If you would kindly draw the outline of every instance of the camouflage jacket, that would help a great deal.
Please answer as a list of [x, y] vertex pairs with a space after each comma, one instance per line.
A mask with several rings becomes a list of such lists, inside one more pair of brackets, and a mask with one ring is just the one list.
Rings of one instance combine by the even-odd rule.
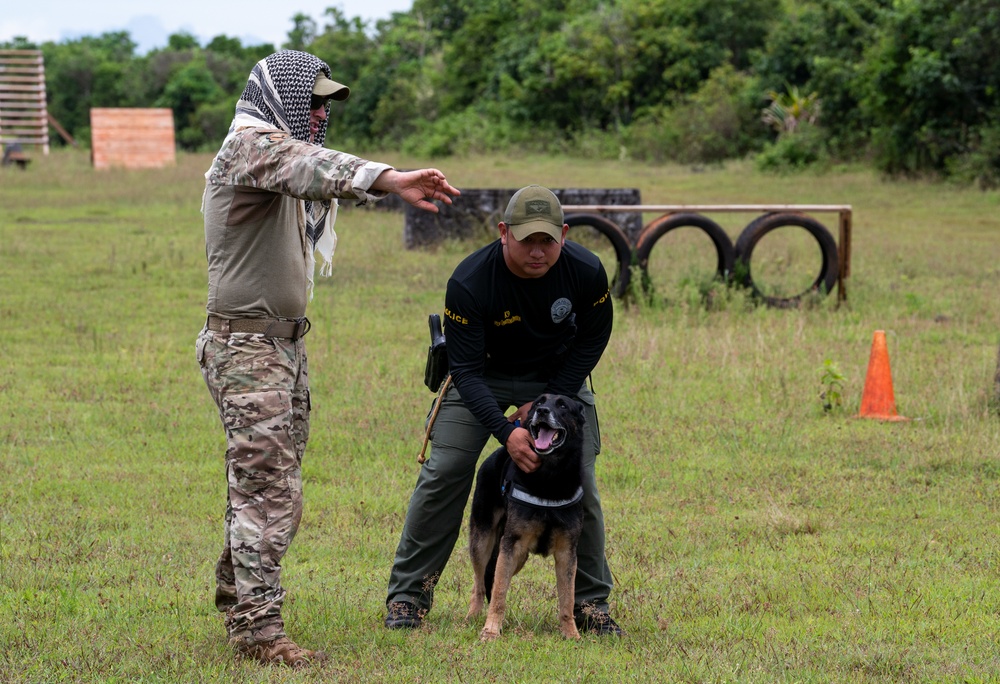
[[313, 270], [312, 248], [306, 235], [304, 200], [311, 200], [314, 213], [321, 208], [319, 200], [342, 198], [366, 204], [386, 195], [368, 190], [381, 172], [392, 167], [293, 139], [282, 131], [247, 127], [227, 137], [206, 175], [207, 184], [203, 203], [209, 287], [207, 313], [228, 318], [259, 317], [293, 319], [304, 316]]
[[383, 198], [385, 192], [367, 192], [379, 174], [392, 167], [386, 164], [370, 161], [345, 153], [296, 140], [283, 131], [254, 128], [245, 128], [234, 133], [227, 138], [206, 174], [207, 184], [220, 186], [233, 185], [253, 187], [308, 200], [321, 200], [335, 198], [356, 199], [360, 205]]

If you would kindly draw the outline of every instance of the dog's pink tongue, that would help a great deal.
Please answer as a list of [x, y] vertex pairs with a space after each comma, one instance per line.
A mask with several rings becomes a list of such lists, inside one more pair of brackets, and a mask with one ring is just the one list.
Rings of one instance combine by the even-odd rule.
[[535, 447], [543, 451], [549, 449], [556, 434], [556, 431], [548, 428], [540, 428], [538, 435], [535, 439]]

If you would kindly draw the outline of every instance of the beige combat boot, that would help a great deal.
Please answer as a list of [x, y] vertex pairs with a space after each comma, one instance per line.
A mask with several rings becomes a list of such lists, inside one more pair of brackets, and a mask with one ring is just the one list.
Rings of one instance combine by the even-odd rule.
[[276, 664], [299, 668], [327, 659], [325, 653], [302, 648], [283, 635], [270, 641], [250, 643], [240, 643], [236, 645], [237, 657], [252, 659], [263, 664]]

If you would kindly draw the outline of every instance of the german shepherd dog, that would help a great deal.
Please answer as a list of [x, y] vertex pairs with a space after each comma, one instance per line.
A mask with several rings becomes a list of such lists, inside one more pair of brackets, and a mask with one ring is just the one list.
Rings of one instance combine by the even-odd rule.
[[474, 581], [467, 620], [481, 613], [485, 599], [489, 601], [486, 622], [479, 636], [483, 642], [499, 638], [506, 608], [506, 598], [512, 577], [521, 570], [529, 554], [553, 555], [555, 563], [560, 631], [567, 638], [580, 639], [573, 614], [578, 545], [583, 521], [582, 456], [585, 418], [583, 404], [563, 395], [542, 394], [533, 403], [525, 421], [541, 461], [538, 470], [526, 474], [516, 466], [505, 448], [496, 449], [478, 469], [470, 517], [470, 552], [474, 573]]

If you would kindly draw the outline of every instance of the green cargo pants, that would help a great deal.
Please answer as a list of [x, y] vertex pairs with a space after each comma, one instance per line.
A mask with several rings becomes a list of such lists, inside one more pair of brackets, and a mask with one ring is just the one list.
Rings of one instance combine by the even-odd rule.
[[[389, 581], [387, 602], [408, 601], [423, 610], [431, 609], [434, 589], [443, 572], [457, 541], [480, 457], [491, 435], [464, 405], [457, 390], [452, 385], [445, 394], [431, 433], [430, 455], [422, 466], [411, 498]], [[608, 611], [607, 601], [613, 585], [612, 576], [605, 557], [604, 521], [595, 476], [596, 455], [600, 452], [600, 436], [593, 393], [584, 385], [576, 398], [585, 404], [589, 439], [585, 440], [584, 461], [584, 522], [578, 549], [578, 566], [575, 583], [575, 604], [592, 606], [602, 611]], [[518, 407], [534, 399], [545, 390], [545, 382], [517, 377], [499, 377], [490, 375], [485, 379], [502, 409]]]

